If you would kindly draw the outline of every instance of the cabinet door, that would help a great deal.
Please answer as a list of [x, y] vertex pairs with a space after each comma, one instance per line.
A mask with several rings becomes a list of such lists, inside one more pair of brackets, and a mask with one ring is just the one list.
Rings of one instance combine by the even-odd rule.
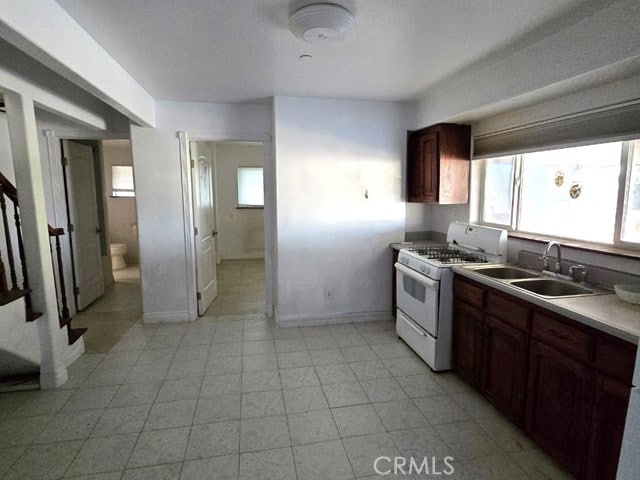
[[610, 377], [600, 376], [598, 383], [592, 426], [590, 447], [587, 466], [586, 477], [595, 480], [615, 480], [624, 430], [630, 393], [630, 387]]
[[526, 431], [545, 451], [578, 477], [584, 472], [584, 462], [588, 444], [593, 387], [593, 375], [589, 369], [581, 363], [538, 341], [531, 340], [526, 413]]
[[498, 408], [518, 425], [522, 425], [526, 384], [528, 352], [528, 335], [487, 314], [485, 321], [485, 334], [483, 364], [482, 391], [492, 402]]
[[438, 198], [438, 137], [437, 132], [425, 133], [423, 132], [410, 135], [408, 142], [407, 164], [408, 186], [408, 200], [411, 202], [437, 202]]
[[480, 371], [482, 341], [481, 334], [483, 318], [482, 311], [463, 302], [454, 297], [452, 354], [453, 368], [458, 374], [477, 388], [480, 386]]

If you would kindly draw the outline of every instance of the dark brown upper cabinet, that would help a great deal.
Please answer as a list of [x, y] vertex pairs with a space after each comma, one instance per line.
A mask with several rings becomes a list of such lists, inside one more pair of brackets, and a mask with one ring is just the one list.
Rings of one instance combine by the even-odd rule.
[[407, 156], [408, 202], [450, 204], [467, 204], [469, 197], [469, 179], [471, 148], [471, 130], [470, 125], [442, 124], [432, 126], [408, 133]]

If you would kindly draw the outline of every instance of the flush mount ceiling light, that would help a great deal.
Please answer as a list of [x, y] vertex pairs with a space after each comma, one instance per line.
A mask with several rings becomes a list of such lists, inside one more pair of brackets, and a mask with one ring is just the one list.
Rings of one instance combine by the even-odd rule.
[[289, 21], [289, 26], [292, 32], [298, 37], [303, 39], [308, 42], [313, 43], [322, 42], [328, 40], [342, 40], [345, 36], [355, 25], [355, 17], [352, 12], [340, 5], [332, 3], [318, 3], [304, 6], [291, 14]]

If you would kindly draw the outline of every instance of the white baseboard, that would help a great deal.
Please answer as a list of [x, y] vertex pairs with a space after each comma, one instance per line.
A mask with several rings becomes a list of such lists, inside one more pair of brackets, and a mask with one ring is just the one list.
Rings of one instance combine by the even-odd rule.
[[142, 318], [144, 323], [148, 324], [159, 323], [170, 323], [187, 322], [192, 320], [189, 315], [189, 311], [178, 311], [176, 312], [169, 312], [147, 313], [143, 313]]
[[352, 323], [380, 321], [388, 321], [393, 320], [392, 311], [377, 311], [375, 312], [367, 312], [351, 313], [335, 315], [309, 316], [300, 316], [276, 317], [276, 322], [279, 327], [314, 326], [335, 324]]

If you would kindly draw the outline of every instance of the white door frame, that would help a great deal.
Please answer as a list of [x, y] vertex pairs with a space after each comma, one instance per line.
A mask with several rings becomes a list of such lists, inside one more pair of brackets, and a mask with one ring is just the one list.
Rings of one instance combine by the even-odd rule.
[[[65, 234], [61, 238], [61, 245], [64, 275], [68, 292], [72, 290], [73, 285], [71, 281], [72, 277], [71, 254], [68, 227], [69, 221], [66, 208], [66, 198], [64, 186], [64, 173], [61, 163], [62, 157], [61, 140], [90, 140], [125, 139], [130, 140], [130, 134], [126, 132], [79, 130], [68, 130], [64, 129], [52, 130], [46, 129], [41, 131], [45, 138], [49, 167], [49, 178], [44, 178], [45, 182], [50, 182], [52, 195], [51, 201], [47, 205], [50, 223], [55, 227], [65, 228]], [[76, 313], [75, 301], [69, 301], [70, 314], [73, 318]], [[108, 225], [108, 214], [105, 201], [104, 216], [106, 225]], [[103, 183], [103, 193], [105, 192], [104, 175], [102, 175]], [[109, 243], [108, 228], [105, 233], [107, 237], [107, 243]], [[74, 297], [67, 292], [68, 300]], [[56, 269], [55, 274], [57, 278], [58, 273]]]
[[264, 211], [265, 243], [265, 313], [271, 318], [274, 314], [276, 291], [276, 201], [275, 168], [273, 157], [271, 136], [267, 134], [227, 133], [192, 133], [181, 131], [176, 133], [179, 140], [183, 209], [186, 268], [186, 280], [189, 319], [193, 321], [197, 319], [197, 296], [195, 245], [193, 241], [194, 224], [192, 196], [192, 185], [189, 150], [189, 141], [211, 142], [230, 141], [261, 143], [263, 147], [265, 200]]

